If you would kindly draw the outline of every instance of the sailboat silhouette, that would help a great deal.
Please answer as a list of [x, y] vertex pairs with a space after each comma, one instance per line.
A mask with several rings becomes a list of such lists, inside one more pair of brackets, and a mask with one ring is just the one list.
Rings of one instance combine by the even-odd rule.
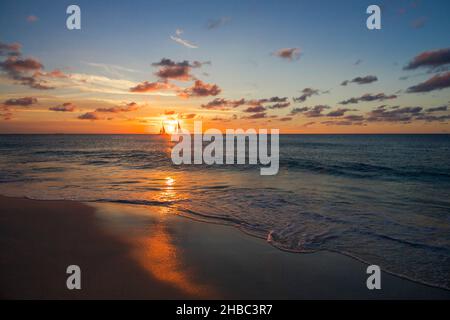
[[[161, 124], [161, 126], [159, 134], [162, 135], [167, 135], [168, 133], [165, 128], [164, 123], [163, 121]], [[177, 134], [183, 133], [182, 132], [181, 126], [178, 120], [177, 122], [177, 126], [174, 133]]]
[[161, 128], [159, 134], [161, 135], [165, 135], [167, 134], [164, 126], [164, 125], [163, 121], [161, 124]]

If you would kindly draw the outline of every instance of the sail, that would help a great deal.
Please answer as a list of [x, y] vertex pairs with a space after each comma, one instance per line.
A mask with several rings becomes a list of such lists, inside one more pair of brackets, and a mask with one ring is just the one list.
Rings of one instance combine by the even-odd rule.
[[161, 124], [160, 134], [162, 135], [166, 134], [165, 127], [164, 128], [164, 123]]

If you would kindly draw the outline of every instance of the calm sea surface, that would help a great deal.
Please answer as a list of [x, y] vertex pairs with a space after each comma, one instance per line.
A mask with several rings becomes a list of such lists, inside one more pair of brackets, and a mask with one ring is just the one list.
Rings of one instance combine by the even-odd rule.
[[422, 282], [450, 289], [450, 135], [285, 135], [280, 137], [280, 170], [277, 176], [260, 176], [259, 166], [208, 166], [204, 165], [174, 166], [169, 158], [172, 144], [163, 137], [151, 135], [0, 135], [0, 194], [38, 199], [63, 199], [114, 202], [166, 207], [168, 214], [175, 212], [202, 219], [219, 221], [237, 226], [246, 232], [265, 238], [270, 234], [274, 245], [286, 249], [302, 252], [329, 250], [340, 252], [370, 263], [380, 265], [384, 270]]

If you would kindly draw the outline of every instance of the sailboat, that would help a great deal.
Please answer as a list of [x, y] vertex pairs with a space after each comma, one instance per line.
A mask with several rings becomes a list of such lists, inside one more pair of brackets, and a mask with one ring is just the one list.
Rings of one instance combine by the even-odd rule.
[[162, 135], [166, 135], [167, 134], [165, 130], [164, 124], [162, 121], [161, 128], [159, 134]]

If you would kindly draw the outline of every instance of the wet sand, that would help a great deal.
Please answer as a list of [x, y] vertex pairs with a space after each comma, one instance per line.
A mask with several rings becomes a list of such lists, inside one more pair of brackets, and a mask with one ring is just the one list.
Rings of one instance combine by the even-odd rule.
[[[330, 252], [320, 252], [309, 254], [297, 254], [280, 251], [264, 241], [245, 234], [233, 227], [201, 222], [178, 216], [173, 209], [162, 207], [150, 207], [103, 203], [87, 204], [69, 201], [40, 201], [0, 196], [0, 297], [10, 299], [212, 299], [220, 298], [231, 299], [450, 299], [450, 291], [427, 286], [385, 273], [382, 274], [382, 289], [369, 291], [366, 287], [366, 265], [346, 256]], [[81, 267], [81, 290], [67, 290], [66, 285], [66, 267], [74, 264]]]

